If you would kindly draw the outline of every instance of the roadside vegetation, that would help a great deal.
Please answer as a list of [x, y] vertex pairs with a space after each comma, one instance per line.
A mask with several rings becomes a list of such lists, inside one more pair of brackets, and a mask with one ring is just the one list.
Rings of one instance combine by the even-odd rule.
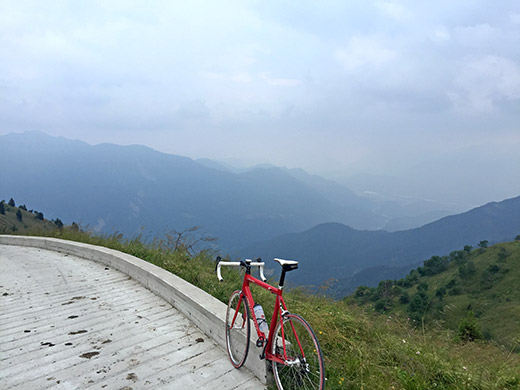
[[[444, 325], [441, 321], [435, 322], [433, 313], [430, 325], [426, 325], [422, 319], [428, 317], [428, 311], [414, 322], [404, 304], [401, 308], [396, 302], [404, 294], [396, 295], [388, 303], [392, 310], [380, 310], [377, 300], [373, 301], [368, 289], [362, 298], [367, 300], [363, 303], [353, 298], [337, 301], [324, 296], [309, 294], [299, 289], [294, 289], [285, 293], [286, 302], [291, 311], [302, 315], [311, 324], [317, 335], [324, 353], [327, 372], [327, 389], [461, 389], [520, 389], [520, 355], [514, 346], [502, 346], [481, 337], [461, 338], [458, 329]], [[140, 238], [128, 239], [119, 234], [99, 235], [82, 230], [77, 226], [60, 226], [48, 220], [49, 224], [8, 233], [41, 235], [99, 245], [125, 252], [164, 268], [206, 291], [226, 304], [231, 291], [240, 287], [242, 275], [235, 269], [223, 269], [224, 282], [218, 282], [214, 271], [215, 265], [214, 254], [209, 251], [194, 252], [189, 243], [183, 246], [183, 236], [178, 237], [178, 233], [150, 243], [145, 243]], [[520, 243], [514, 243], [470, 250], [471, 261], [476, 262], [476, 257], [488, 255], [497, 259], [503, 248], [511, 253], [500, 266], [512, 268], [512, 259], [519, 263]], [[253, 293], [263, 306], [266, 314], [272, 313], [273, 296], [261, 289], [254, 289]], [[430, 281], [425, 293], [432, 304], [431, 293], [448, 283], [450, 278], [442, 281]], [[415, 280], [407, 291], [409, 301], [422, 291]], [[464, 284], [461, 279], [459, 288], [470, 292], [469, 285]], [[256, 351], [250, 351], [250, 358], [256, 358]], [[511, 285], [517, 295], [520, 287]], [[452, 296], [447, 289], [444, 298]], [[479, 319], [475, 310], [473, 320]], [[8, 213], [16, 213], [13, 207]], [[518, 334], [518, 328], [512, 332]], [[22, 212], [22, 219], [27, 218]]]

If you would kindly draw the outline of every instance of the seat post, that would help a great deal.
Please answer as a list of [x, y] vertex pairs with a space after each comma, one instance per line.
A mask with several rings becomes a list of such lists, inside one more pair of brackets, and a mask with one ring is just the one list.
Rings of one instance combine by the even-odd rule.
[[286, 272], [285, 267], [282, 267], [282, 269], [279, 284], [279, 289], [282, 290], [284, 286], [285, 276]]

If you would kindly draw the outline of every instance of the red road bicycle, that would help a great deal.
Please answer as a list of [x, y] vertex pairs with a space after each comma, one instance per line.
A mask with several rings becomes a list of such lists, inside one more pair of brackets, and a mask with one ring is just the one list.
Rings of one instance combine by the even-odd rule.
[[[230, 262], [222, 261], [218, 256], [216, 268], [218, 278], [222, 282], [221, 266], [235, 266], [245, 269], [242, 289], [234, 291], [230, 297], [226, 314], [226, 341], [227, 349], [232, 365], [236, 368], [240, 368], [244, 363], [248, 355], [251, 332], [251, 318], [258, 336], [257, 347], [263, 348], [260, 357], [272, 362], [272, 371], [278, 389], [323, 389], [325, 382], [325, 373], [322, 352], [314, 332], [308, 323], [300, 315], [289, 313], [282, 296], [286, 272], [298, 269], [298, 262], [293, 260], [273, 259], [280, 264], [282, 269], [278, 289], [266, 283], [266, 279], [263, 273], [264, 262], [248, 260], [237, 262]], [[276, 295], [274, 310], [269, 328], [257, 319], [254, 311], [255, 303], [250, 288], [250, 283], [257, 285]], [[251, 267], [258, 267], [261, 280], [257, 279], [251, 275]]]

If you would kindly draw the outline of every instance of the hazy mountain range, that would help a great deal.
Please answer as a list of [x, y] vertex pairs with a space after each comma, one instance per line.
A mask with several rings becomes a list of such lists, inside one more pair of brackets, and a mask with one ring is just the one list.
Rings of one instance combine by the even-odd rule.
[[218, 238], [221, 247], [228, 249], [271, 238], [280, 234], [308, 229], [320, 223], [338, 221], [360, 229], [375, 229], [385, 224], [388, 219], [373, 212], [371, 202], [334, 183], [301, 171], [269, 167], [258, 167], [242, 172], [234, 172], [214, 162], [212, 166], [179, 156], [164, 154], [143, 146], [121, 146], [106, 144], [92, 146], [82, 142], [47, 136], [42, 133], [7, 134], [0, 137], [0, 163], [3, 168], [0, 173], [0, 196], [8, 199], [13, 196], [19, 202], [31, 204], [34, 208], [45, 211], [51, 217], [58, 217], [69, 223], [75, 221], [99, 231], [109, 232], [118, 231], [130, 236], [142, 232], [146, 236], [159, 236], [174, 229], [179, 231], [192, 226], [201, 226], [203, 231]]
[[[288, 169], [265, 165], [239, 170], [218, 162], [205, 159], [195, 161], [189, 158], [161, 153], [143, 146], [91, 145], [82, 142], [53, 137], [37, 132], [0, 136], [0, 199], [14, 198], [18, 204], [29, 203], [32, 208], [43, 211], [48, 218], [60, 218], [66, 223], [76, 222], [99, 232], [119, 232], [131, 237], [140, 234], [149, 240], [174, 230], [180, 231], [193, 226], [201, 226], [200, 232], [219, 238], [216, 243], [223, 253], [251, 257], [291, 257], [302, 261], [301, 270], [290, 278], [296, 283], [317, 285], [332, 277], [339, 280], [340, 290], [347, 291], [356, 285], [376, 283], [381, 278], [397, 278], [419, 262], [434, 254], [441, 254], [481, 240], [499, 241], [510, 239], [519, 233], [519, 198], [489, 205], [419, 227], [449, 213], [433, 202], [415, 200], [407, 205], [392, 199], [371, 199], [359, 196], [342, 185], [298, 169]], [[378, 230], [383, 227], [399, 230], [411, 225], [417, 228], [393, 232]]]

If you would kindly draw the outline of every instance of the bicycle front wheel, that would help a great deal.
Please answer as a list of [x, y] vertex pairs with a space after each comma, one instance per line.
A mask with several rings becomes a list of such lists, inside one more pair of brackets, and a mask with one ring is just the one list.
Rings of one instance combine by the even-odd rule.
[[250, 335], [250, 323], [249, 310], [247, 302], [241, 291], [236, 290], [230, 297], [226, 314], [226, 339], [227, 351], [230, 358], [231, 362], [235, 368], [240, 368], [244, 363], [248, 354]]
[[286, 362], [284, 364], [273, 361], [272, 363], [273, 373], [277, 386], [280, 390], [297, 389], [323, 389], [325, 382], [325, 373], [322, 353], [317, 339], [311, 327], [301, 316], [293, 314], [285, 314], [283, 321], [278, 323], [275, 329], [271, 353]]

